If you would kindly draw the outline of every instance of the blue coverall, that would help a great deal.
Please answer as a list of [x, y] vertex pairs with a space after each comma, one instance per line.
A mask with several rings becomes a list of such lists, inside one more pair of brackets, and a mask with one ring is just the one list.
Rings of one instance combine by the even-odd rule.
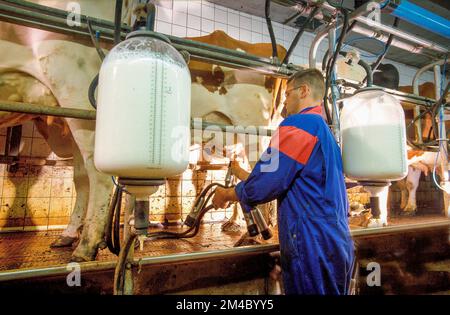
[[348, 294], [354, 258], [354, 248], [348, 225], [348, 201], [344, 179], [340, 149], [322, 115], [321, 106], [305, 108], [297, 114], [291, 115], [282, 122], [271, 140], [269, 147], [263, 154], [247, 180], [239, 183], [234, 189], [245, 211], [256, 205], [278, 199], [278, 225], [283, 281], [286, 294]]

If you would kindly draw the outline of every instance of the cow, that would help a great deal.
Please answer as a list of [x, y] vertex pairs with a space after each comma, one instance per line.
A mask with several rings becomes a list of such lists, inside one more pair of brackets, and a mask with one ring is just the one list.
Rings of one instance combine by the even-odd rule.
[[[195, 61], [191, 61], [189, 65], [192, 81], [192, 117], [200, 118], [205, 121], [232, 126], [256, 127], [265, 126], [276, 126], [282, 121], [280, 106], [283, 101], [282, 91], [285, 87], [285, 80], [281, 80], [246, 69], [231, 69], [224, 67]], [[202, 139], [195, 139], [194, 142], [203, 142], [203, 149], [215, 148], [218, 154], [211, 156], [213, 162], [218, 163], [229, 160], [232, 156], [242, 159], [247, 167], [252, 166], [256, 163], [263, 145], [257, 146], [258, 137], [247, 137], [243, 135], [236, 135], [231, 143], [227, 143], [226, 135], [220, 138], [212, 131], [210, 134], [203, 134]], [[272, 44], [264, 43], [252, 44], [234, 39], [222, 31], [218, 30], [207, 36], [187, 38], [192, 40], [215, 45], [230, 49], [241, 51], [261, 57], [270, 57], [272, 53]], [[235, 230], [239, 229], [237, 206], [233, 205], [233, 215], [224, 223], [223, 230]], [[278, 58], [283, 58], [287, 52], [283, 46], [277, 44]], [[195, 165], [203, 155], [196, 152], [190, 160]], [[200, 183], [198, 189], [202, 188]]]
[[[417, 210], [416, 197], [416, 192], [419, 185], [420, 177], [423, 172], [426, 177], [431, 170], [432, 172], [436, 162], [436, 173], [440, 175], [440, 161], [436, 161], [438, 152], [425, 151], [414, 148], [408, 146], [408, 174], [406, 178], [396, 183], [401, 191], [401, 203], [402, 215], [410, 216], [415, 214]], [[434, 140], [434, 134], [431, 129], [432, 127], [431, 114], [425, 114], [422, 120], [422, 137], [424, 141]], [[419, 95], [433, 99], [435, 99], [435, 85], [429, 81], [419, 86]], [[406, 93], [412, 93], [413, 89], [412, 86], [400, 86], [399, 90]], [[446, 131], [450, 126], [450, 124], [446, 124]]]
[[[101, 61], [96, 51], [87, 40], [79, 40], [65, 35], [52, 33], [2, 22], [0, 29], [0, 80], [1, 84], [0, 95], [1, 99], [12, 101], [20, 101], [51, 106], [57, 106], [87, 110], [91, 108], [87, 95], [89, 84], [98, 72]], [[108, 205], [113, 185], [110, 176], [98, 172], [94, 165], [93, 158], [95, 122], [67, 118], [63, 120], [43, 117], [37, 117], [35, 121], [37, 128], [47, 140], [52, 150], [58, 155], [66, 157], [73, 154], [74, 164], [74, 182], [77, 193], [77, 199], [68, 225], [53, 246], [70, 246], [76, 239], [80, 239], [72, 255], [72, 261], [87, 261], [95, 259], [98, 249], [105, 246], [103, 239], [106, 225]], [[112, 21], [114, 14], [114, 5], [106, 0], [93, 2], [88, 0], [78, 1], [83, 14], [97, 17]], [[4, 127], [19, 124], [33, 117], [23, 114], [3, 114], [0, 118], [0, 126]], [[66, 9], [70, 1], [34, 0], [39, 4]], [[132, 1], [125, 0], [124, 5], [124, 16], [129, 18]], [[72, 154], [68, 151], [73, 148]]]
[[[6, 23], [2, 23], [0, 30], [0, 51], [3, 57], [0, 63], [0, 79], [15, 76], [23, 87], [13, 89], [7, 84], [4, 99], [15, 101], [27, 101], [32, 103], [81, 109], [91, 109], [87, 97], [88, 86], [99, 69], [101, 62], [95, 49], [88, 46], [89, 42], [76, 42], [64, 35], [49, 33]], [[72, 255], [73, 261], [87, 261], [95, 259], [98, 249], [105, 246], [103, 238], [105, 231], [108, 204], [113, 186], [110, 176], [98, 172], [93, 164], [94, 132], [95, 122], [66, 118], [62, 126], [67, 142], [74, 144], [74, 177], [77, 194], [77, 200], [69, 224], [53, 246], [68, 246], [79, 238], [79, 242]], [[212, 67], [210, 72], [200, 65], [197, 69], [194, 62], [192, 113], [195, 117], [201, 117], [209, 121], [233, 124], [265, 125], [276, 116], [277, 112], [272, 110], [272, 84], [267, 84], [266, 76], [255, 76], [250, 73], [229, 71], [224, 68]], [[248, 44], [231, 39], [222, 32], [218, 32], [209, 38], [234, 45], [227, 48], [245, 50], [256, 55], [261, 46]], [[55, 132], [58, 125], [55, 119], [37, 118], [40, 131], [55, 143]], [[2, 126], [18, 124], [32, 117], [28, 115], [12, 114], [4, 117]], [[220, 89], [212, 91], [208, 82], [208, 76], [223, 72], [224, 80], [218, 79]], [[110, 11], [110, 2], [98, 1], [94, 7], [103, 14]], [[24, 92], [30, 84], [40, 93], [32, 97]], [[263, 56], [269, 56], [271, 49], [269, 44], [262, 44], [264, 52]], [[43, 1], [36, 1], [43, 5], [54, 4], [54, 1]], [[56, 5], [64, 7], [63, 1], [58, 1]], [[58, 150], [49, 142], [52, 149], [58, 154]], [[281, 58], [284, 50], [279, 47]], [[90, 8], [87, 2], [82, 8]], [[85, 11], [84, 14], [99, 16]], [[246, 111], [243, 103], [248, 106]], [[200, 78], [201, 83], [196, 81]]]

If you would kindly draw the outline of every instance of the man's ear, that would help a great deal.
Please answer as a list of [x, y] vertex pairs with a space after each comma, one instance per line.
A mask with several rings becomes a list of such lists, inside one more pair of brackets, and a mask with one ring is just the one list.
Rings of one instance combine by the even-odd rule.
[[300, 85], [299, 89], [300, 95], [301, 98], [305, 98], [309, 96], [311, 92], [311, 90], [309, 86], [305, 84], [301, 85]]

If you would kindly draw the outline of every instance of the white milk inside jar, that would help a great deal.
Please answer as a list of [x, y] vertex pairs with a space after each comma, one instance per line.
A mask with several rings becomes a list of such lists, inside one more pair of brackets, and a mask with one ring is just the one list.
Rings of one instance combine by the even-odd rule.
[[102, 65], [99, 79], [95, 147], [95, 166], [101, 171], [109, 174], [126, 178], [163, 178], [182, 173], [186, 168], [189, 162], [191, 78], [187, 66], [180, 54], [169, 44], [157, 38], [139, 36], [130, 38], [116, 46], [105, 59]]
[[344, 108], [341, 115], [341, 132], [343, 165], [346, 176], [354, 180], [367, 181], [388, 181], [399, 180], [405, 177], [407, 173], [406, 134], [404, 112], [399, 102], [393, 97], [384, 92], [377, 90], [370, 90], [358, 93], [344, 101]]

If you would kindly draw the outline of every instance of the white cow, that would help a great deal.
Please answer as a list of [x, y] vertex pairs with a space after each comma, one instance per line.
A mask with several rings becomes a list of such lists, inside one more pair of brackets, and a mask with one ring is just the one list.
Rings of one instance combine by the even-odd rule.
[[[1, 22], [0, 31], [0, 83], [2, 81], [3, 99], [79, 109], [91, 109], [87, 95], [89, 84], [98, 72], [101, 62], [95, 49], [72, 41], [66, 36]], [[77, 200], [69, 224], [55, 245], [69, 245], [80, 236], [80, 241], [73, 254], [72, 260], [83, 261], [95, 259], [99, 246], [102, 248], [107, 216], [107, 211], [112, 185], [110, 177], [97, 171], [93, 162], [94, 136], [95, 122], [72, 119], [64, 119], [70, 132], [62, 133], [63, 139], [56, 136], [59, 132], [56, 124], [50, 124], [47, 139], [52, 150], [57, 154], [67, 157], [67, 146], [62, 145], [63, 140], [74, 142], [74, 180], [77, 193]], [[112, 21], [115, 7], [113, 2], [108, 0], [96, 1], [83, 0], [76, 2], [80, 5], [81, 13]], [[18, 124], [30, 116], [12, 114], [2, 117], [1, 126]], [[66, 10], [70, 1], [34, 0], [37, 3]], [[124, 15], [129, 18], [132, 1], [124, 0]], [[39, 130], [43, 130], [41, 121]], [[78, 235], [82, 227], [82, 236]]]

